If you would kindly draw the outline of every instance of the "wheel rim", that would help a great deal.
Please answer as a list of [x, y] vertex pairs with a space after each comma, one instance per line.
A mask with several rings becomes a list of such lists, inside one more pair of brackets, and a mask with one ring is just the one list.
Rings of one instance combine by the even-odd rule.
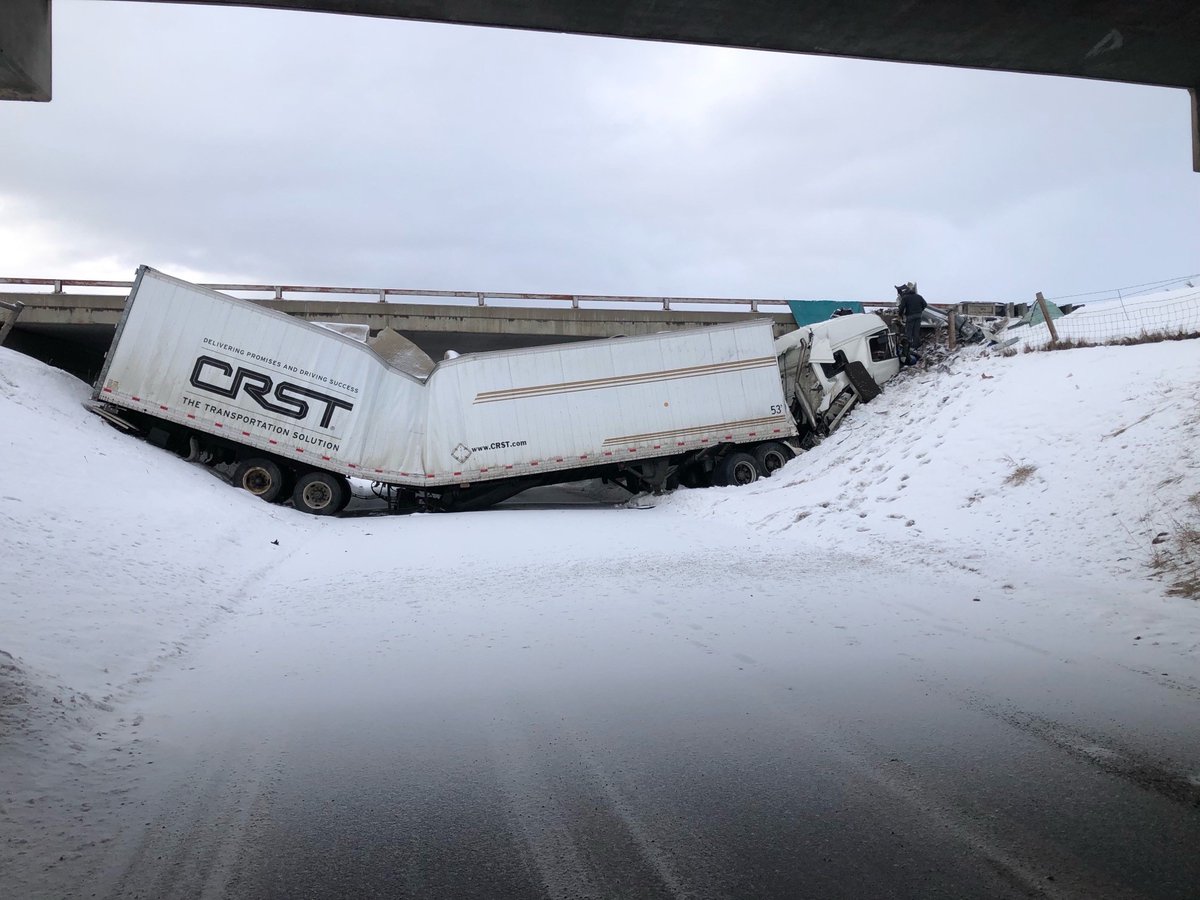
[[328, 486], [320, 482], [312, 482], [304, 487], [302, 494], [305, 505], [311, 509], [318, 510], [326, 508], [332, 502], [333, 493]]
[[242, 479], [242, 487], [253, 494], [260, 496], [268, 492], [273, 485], [274, 480], [270, 472], [261, 467], [255, 467], [246, 471]]
[[746, 485], [752, 483], [757, 480], [757, 472], [753, 464], [746, 462], [738, 462], [733, 468], [733, 483], [737, 485]]
[[771, 474], [783, 467], [786, 461], [781, 453], [774, 451], [766, 453], [763, 457], [763, 466], [765, 471], [769, 474]]

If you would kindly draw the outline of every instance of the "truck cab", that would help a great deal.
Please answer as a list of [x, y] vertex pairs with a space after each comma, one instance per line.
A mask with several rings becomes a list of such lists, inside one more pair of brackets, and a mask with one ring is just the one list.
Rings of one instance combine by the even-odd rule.
[[878, 390], [866, 397], [863, 390], [851, 383], [856, 370], [868, 376], [879, 387], [899, 372], [900, 364], [893, 335], [882, 318], [874, 314], [851, 314], [803, 327], [776, 340], [775, 347], [785, 394], [797, 423], [820, 435], [830, 432], [857, 401], [871, 399]]

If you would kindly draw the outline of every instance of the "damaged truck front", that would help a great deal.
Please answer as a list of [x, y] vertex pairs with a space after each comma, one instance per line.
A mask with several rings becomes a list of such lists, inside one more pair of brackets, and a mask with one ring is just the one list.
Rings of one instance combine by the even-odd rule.
[[835, 429], [858, 402], [870, 402], [880, 391], [880, 386], [899, 372], [900, 364], [894, 336], [882, 318], [873, 314], [853, 314], [833, 318], [785, 335], [775, 342], [784, 393], [790, 410], [797, 424], [799, 441], [806, 449]]

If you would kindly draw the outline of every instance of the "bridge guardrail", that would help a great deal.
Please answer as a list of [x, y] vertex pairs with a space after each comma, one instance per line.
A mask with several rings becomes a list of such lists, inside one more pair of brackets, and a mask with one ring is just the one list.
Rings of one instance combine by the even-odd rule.
[[[479, 307], [498, 306], [487, 301], [519, 301], [564, 303], [575, 309], [604, 307], [594, 304], [626, 304], [658, 307], [665, 311], [682, 310], [688, 306], [724, 306], [752, 312], [789, 313], [788, 300], [763, 298], [668, 297], [656, 296], [571, 294], [429, 290], [394, 288], [378, 288], [210, 283], [201, 286], [214, 290], [237, 293], [270, 294], [273, 300], [297, 299], [284, 296], [288, 294], [338, 295], [344, 297], [373, 296], [381, 303], [390, 302], [390, 298], [406, 298], [407, 303], [422, 300], [471, 300]], [[128, 290], [132, 287], [133, 281], [68, 279], [20, 278], [0, 277], [0, 285], [53, 288], [49, 293], [66, 294], [65, 288], [116, 288]], [[863, 305], [867, 309], [890, 308], [895, 303], [867, 301]]]

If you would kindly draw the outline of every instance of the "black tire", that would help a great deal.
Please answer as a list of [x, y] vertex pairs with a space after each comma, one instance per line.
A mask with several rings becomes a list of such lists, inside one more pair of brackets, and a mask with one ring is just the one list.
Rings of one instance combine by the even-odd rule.
[[290, 499], [295, 487], [297, 480], [297, 475], [296, 471], [288, 467], [283, 467], [283, 484], [281, 492], [276, 502], [283, 503]]
[[727, 486], [752, 484], [759, 479], [759, 469], [757, 459], [748, 453], [738, 451], [729, 454], [722, 459], [716, 468], [714, 482], [719, 485]]
[[758, 466], [760, 477], [769, 477], [794, 457], [793, 452], [785, 445], [778, 442], [767, 442], [754, 447], [754, 456]]
[[876, 397], [881, 393], [881, 389], [862, 362], [856, 361], [847, 366], [845, 370], [848, 379], [858, 393], [862, 402], [867, 403]]
[[340, 476], [344, 490], [344, 494], [343, 498], [340, 502], [338, 508], [339, 513], [345, 510], [354, 496], [350, 483], [345, 477]]
[[339, 511], [348, 486], [341, 477], [328, 472], [314, 471], [301, 476], [298, 480], [292, 494], [293, 505], [297, 509], [313, 515], [330, 516], [334, 515]]
[[287, 498], [286, 489], [289, 475], [275, 462], [266, 458], [252, 458], [240, 462], [235, 469], [233, 477], [234, 485], [251, 493], [268, 502], [278, 502]]

